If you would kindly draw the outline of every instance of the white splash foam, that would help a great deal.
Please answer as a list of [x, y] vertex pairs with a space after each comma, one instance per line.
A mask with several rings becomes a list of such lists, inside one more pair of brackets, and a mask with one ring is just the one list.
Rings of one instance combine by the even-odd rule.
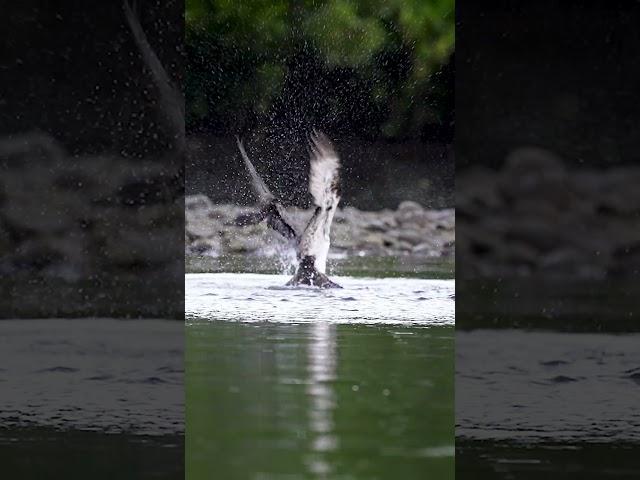
[[303, 323], [320, 321], [340, 323], [435, 325], [453, 325], [455, 321], [455, 303], [450, 296], [454, 294], [455, 280], [437, 280], [394, 278], [367, 278], [333, 277], [344, 289], [327, 289], [283, 287], [290, 277], [286, 275], [268, 275], [220, 273], [216, 274], [189, 274], [185, 276], [185, 312], [187, 321], [218, 320], [253, 322]]

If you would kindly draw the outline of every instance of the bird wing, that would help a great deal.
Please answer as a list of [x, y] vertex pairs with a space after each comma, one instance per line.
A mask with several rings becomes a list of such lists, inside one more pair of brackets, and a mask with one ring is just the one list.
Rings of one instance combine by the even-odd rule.
[[311, 148], [310, 169], [309, 190], [316, 206], [326, 209], [337, 206], [340, 198], [340, 161], [331, 142], [326, 135], [321, 132], [314, 132], [311, 138]]
[[300, 259], [306, 256], [313, 256], [315, 260], [315, 267], [320, 273], [325, 273], [327, 257], [330, 244], [330, 227], [340, 199], [340, 160], [330, 140], [322, 132], [314, 132], [311, 141], [309, 192], [311, 193], [316, 208], [303, 233], [300, 241], [299, 250]]
[[250, 176], [254, 193], [256, 194], [260, 203], [267, 204], [275, 200], [275, 196], [270, 191], [262, 179], [258, 174], [254, 166], [250, 160], [239, 137], [236, 137], [237, 143], [239, 149], [245, 165]]
[[286, 218], [286, 214], [282, 206], [268, 188], [258, 173], [248, 156], [240, 139], [236, 137], [238, 147], [250, 176], [253, 190], [257, 196], [261, 207], [259, 212], [253, 215], [247, 215], [236, 217], [236, 224], [243, 225], [254, 224], [266, 219], [268, 226], [288, 239], [297, 239], [297, 234]]

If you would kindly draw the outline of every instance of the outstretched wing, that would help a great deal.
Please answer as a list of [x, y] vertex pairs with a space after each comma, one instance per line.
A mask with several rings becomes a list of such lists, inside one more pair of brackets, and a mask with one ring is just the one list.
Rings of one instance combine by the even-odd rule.
[[340, 161], [331, 142], [326, 135], [321, 132], [315, 132], [311, 139], [311, 148], [310, 169], [309, 190], [316, 206], [326, 209], [335, 208], [340, 198]]
[[266, 219], [267, 225], [288, 239], [297, 239], [297, 234], [286, 219], [282, 207], [261, 178], [249, 158], [240, 139], [236, 137], [238, 146], [246, 168], [250, 176], [253, 190], [258, 198], [261, 208], [256, 214], [241, 215], [236, 218], [235, 223], [242, 226], [251, 224], [255, 224]]
[[301, 258], [309, 256], [314, 258], [315, 269], [324, 274], [326, 270], [326, 264], [330, 242], [330, 227], [340, 199], [340, 160], [330, 140], [322, 132], [314, 132], [311, 141], [311, 151], [309, 189], [316, 207], [315, 211], [307, 225], [300, 241], [299, 252]]
[[260, 203], [267, 204], [275, 200], [275, 198], [257, 172], [249, 158], [239, 137], [236, 137], [237, 144], [244, 162], [246, 168], [249, 173], [251, 180], [254, 193], [257, 195]]

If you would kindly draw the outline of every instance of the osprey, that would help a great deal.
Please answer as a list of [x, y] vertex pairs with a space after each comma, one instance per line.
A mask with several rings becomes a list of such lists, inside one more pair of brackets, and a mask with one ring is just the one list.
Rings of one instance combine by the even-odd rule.
[[252, 182], [253, 189], [258, 197], [261, 206], [258, 212], [239, 216], [235, 222], [241, 225], [254, 224], [266, 219], [268, 226], [281, 234], [295, 246], [299, 263], [295, 275], [286, 285], [309, 285], [324, 288], [342, 288], [327, 277], [326, 272], [327, 257], [330, 244], [330, 227], [340, 199], [340, 161], [331, 142], [323, 133], [314, 131], [310, 144], [310, 164], [309, 191], [313, 199], [315, 209], [302, 234], [298, 234], [286, 220], [286, 213], [278, 200], [269, 190], [250, 161], [239, 138], [237, 140], [238, 146]]

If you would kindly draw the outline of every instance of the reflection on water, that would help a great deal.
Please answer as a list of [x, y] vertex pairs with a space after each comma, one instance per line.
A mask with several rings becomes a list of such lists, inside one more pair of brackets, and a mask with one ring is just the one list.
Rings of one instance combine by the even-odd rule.
[[[344, 291], [329, 293], [306, 289], [278, 289], [278, 277], [242, 275], [207, 276], [187, 278], [187, 303], [186, 400], [187, 410], [186, 467], [189, 480], [215, 478], [286, 479], [454, 478], [453, 381], [453, 282], [438, 284], [423, 280], [390, 282], [362, 279], [346, 285]], [[400, 309], [413, 309], [414, 322], [404, 324], [395, 321], [393, 302], [375, 301], [376, 291], [385, 297], [396, 295]], [[431, 322], [430, 300], [414, 301], [417, 296], [433, 300], [433, 308], [443, 316]], [[352, 310], [345, 320], [342, 302]], [[354, 298], [341, 302], [331, 295]], [[225, 305], [216, 302], [226, 296]], [[304, 309], [307, 315], [296, 316]], [[244, 309], [246, 319], [239, 314]]]
[[206, 479], [214, 469], [221, 478], [386, 478], [421, 479], [426, 473], [436, 478], [453, 478], [454, 443], [453, 410], [453, 329], [449, 327], [413, 327], [319, 324], [265, 324], [205, 321], [191, 323], [187, 328], [187, 416], [186, 457], [187, 479]]
[[311, 472], [324, 476], [331, 473], [331, 464], [321, 455], [325, 452], [334, 450], [338, 447], [336, 435], [331, 434], [334, 430], [333, 410], [336, 406], [336, 398], [331, 384], [336, 378], [336, 337], [335, 326], [324, 322], [311, 325], [311, 340], [308, 353], [309, 383], [307, 387], [307, 392], [311, 400], [309, 412], [309, 428], [312, 438], [311, 448], [317, 455], [310, 459], [308, 465]]

